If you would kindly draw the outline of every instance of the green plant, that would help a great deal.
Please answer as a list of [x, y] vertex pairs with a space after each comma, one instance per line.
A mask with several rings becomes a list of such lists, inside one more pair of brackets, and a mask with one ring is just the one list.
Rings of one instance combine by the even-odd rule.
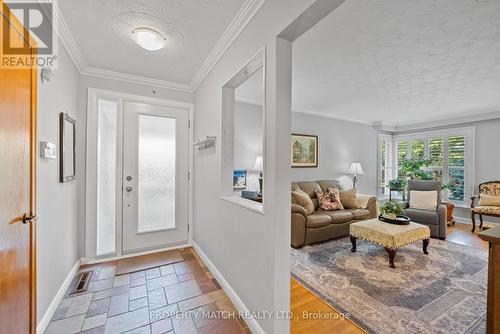
[[395, 202], [387, 202], [384, 206], [380, 208], [380, 211], [382, 214], [391, 215], [391, 214], [397, 216], [404, 215], [405, 213], [405, 211], [402, 206]]
[[390, 190], [404, 190], [407, 186], [407, 180], [399, 178], [397, 178], [389, 181], [388, 184]]
[[432, 163], [431, 159], [411, 158], [410, 159], [406, 159], [400, 162], [400, 170], [404, 173], [405, 177], [410, 179], [427, 180], [432, 180], [434, 179], [433, 175], [429, 172], [424, 169]]

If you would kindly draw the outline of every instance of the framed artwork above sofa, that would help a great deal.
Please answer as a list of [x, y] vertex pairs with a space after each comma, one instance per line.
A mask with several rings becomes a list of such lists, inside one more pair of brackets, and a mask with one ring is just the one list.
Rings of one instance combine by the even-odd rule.
[[291, 139], [291, 168], [318, 168], [318, 136], [310, 135], [296, 134], [292, 134]]

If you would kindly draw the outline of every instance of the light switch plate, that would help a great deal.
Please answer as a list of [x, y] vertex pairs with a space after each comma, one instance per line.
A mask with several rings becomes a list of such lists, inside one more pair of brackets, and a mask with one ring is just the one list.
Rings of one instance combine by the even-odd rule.
[[46, 142], [40, 142], [40, 150], [41, 158], [44, 159], [56, 159], [56, 146], [54, 143]]

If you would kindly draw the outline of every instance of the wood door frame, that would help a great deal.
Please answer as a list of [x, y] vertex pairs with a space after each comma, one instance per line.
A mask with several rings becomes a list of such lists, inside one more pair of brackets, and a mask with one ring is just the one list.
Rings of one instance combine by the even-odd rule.
[[[87, 90], [87, 118], [86, 141], [85, 211], [85, 258], [81, 260], [84, 263], [95, 263], [145, 254], [160, 252], [166, 250], [184, 247], [192, 244], [193, 232], [193, 142], [194, 127], [193, 125], [194, 105], [191, 103], [173, 100], [144, 96], [109, 90], [88, 87]], [[97, 155], [95, 151], [96, 139], [92, 137], [97, 134], [97, 124], [96, 120], [97, 110], [97, 102], [99, 98], [106, 99], [118, 102], [118, 111], [123, 113], [124, 102], [133, 102], [150, 104], [168, 107], [184, 109], [188, 112], [189, 125], [188, 141], [189, 157], [188, 166], [189, 170], [188, 193], [188, 244], [141, 252], [130, 254], [123, 254], [121, 236], [116, 239], [116, 252], [107, 256], [96, 256], [96, 221], [95, 217], [96, 209], [96, 199], [93, 195], [96, 189], [95, 178], [95, 173], [92, 168], [97, 169]], [[123, 219], [117, 216], [117, 220], [116, 233], [121, 233]], [[122, 210], [122, 200], [120, 199], [117, 204], [120, 211]], [[120, 129], [118, 136], [123, 136]], [[118, 145], [123, 145], [122, 141]], [[121, 127], [122, 123], [117, 125]], [[122, 168], [121, 165], [116, 168]]]
[[[32, 215], [36, 215], [36, 169], [37, 137], [37, 87], [38, 71], [36, 66], [31, 67], [30, 108], [30, 196], [29, 194], [30, 210]], [[30, 312], [29, 327], [31, 333], [36, 333], [37, 319], [37, 282], [36, 251], [36, 221], [30, 224], [30, 304]], [[17, 31], [25, 40], [31, 48], [31, 56], [36, 57], [37, 42], [29, 32], [21, 23], [11, 11], [6, 3], [4, 7], [4, 0], [0, 0], [0, 14], [9, 22], [11, 27]]]

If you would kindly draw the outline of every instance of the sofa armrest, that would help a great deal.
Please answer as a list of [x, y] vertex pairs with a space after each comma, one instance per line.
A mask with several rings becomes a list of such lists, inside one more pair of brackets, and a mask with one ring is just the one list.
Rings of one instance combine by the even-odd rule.
[[361, 208], [366, 209], [370, 211], [370, 215], [369, 218], [376, 218], [378, 215], [377, 199], [375, 196], [362, 194], [357, 194], [357, 196], [358, 206]]
[[301, 247], [305, 244], [306, 230], [307, 216], [306, 212], [304, 208], [295, 204], [291, 204], [291, 245], [295, 248]]
[[300, 206], [301, 205], [293, 204], [292, 202], [291, 207], [291, 212], [293, 213], [297, 213], [303, 215], [307, 220], [307, 214], [304, 207]]

